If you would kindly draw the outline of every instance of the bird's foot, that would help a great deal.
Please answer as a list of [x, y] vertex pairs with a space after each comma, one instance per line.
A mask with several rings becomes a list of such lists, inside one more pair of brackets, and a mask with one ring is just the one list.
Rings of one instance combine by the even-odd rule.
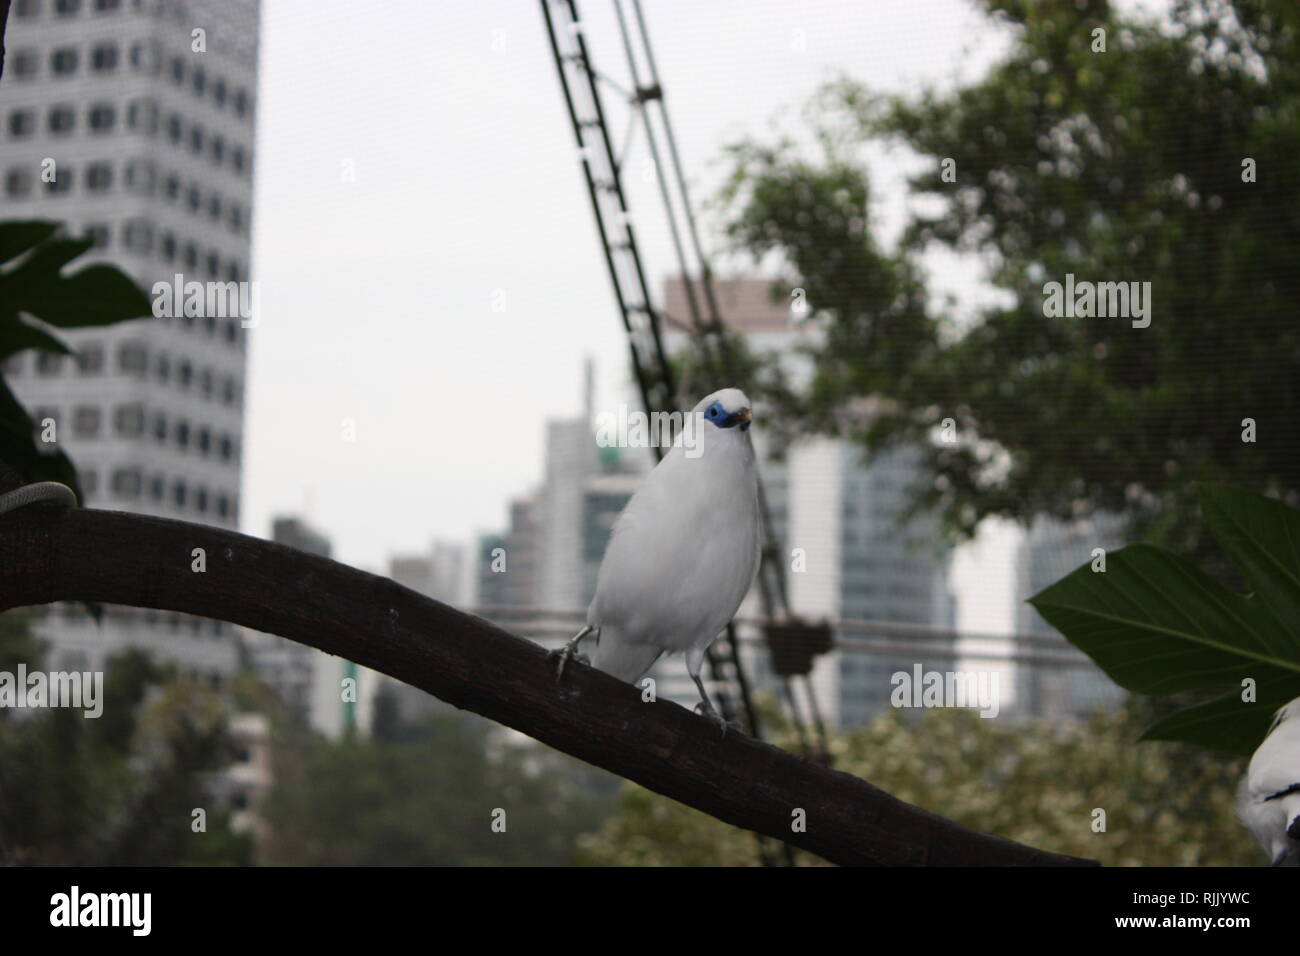
[[740, 723], [734, 720], [726, 720], [710, 703], [702, 700], [695, 708], [701, 715], [719, 727], [721, 733], [724, 738], [729, 730], [741, 731], [743, 729]]
[[575, 644], [570, 642], [563, 647], [550, 651], [549, 656], [558, 661], [557, 668], [557, 682], [562, 679], [565, 667], [571, 659], [585, 665], [590, 665], [590, 660], [588, 656], [579, 652]]

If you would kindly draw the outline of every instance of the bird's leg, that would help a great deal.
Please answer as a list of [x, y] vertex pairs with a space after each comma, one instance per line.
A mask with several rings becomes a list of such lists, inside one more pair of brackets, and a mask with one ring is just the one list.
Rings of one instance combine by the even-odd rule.
[[701, 696], [701, 700], [696, 709], [700, 711], [702, 715], [720, 727], [723, 737], [731, 729], [741, 730], [738, 722], [725, 720], [719, 712], [715, 709], [700, 677], [696, 674], [690, 674]]
[[551, 651], [551, 656], [558, 658], [557, 681], [561, 679], [566, 665], [571, 658], [585, 664], [589, 663], [589, 659], [584, 655], [578, 653], [578, 646], [581, 640], [598, 629], [590, 625], [586, 625], [560, 649]]

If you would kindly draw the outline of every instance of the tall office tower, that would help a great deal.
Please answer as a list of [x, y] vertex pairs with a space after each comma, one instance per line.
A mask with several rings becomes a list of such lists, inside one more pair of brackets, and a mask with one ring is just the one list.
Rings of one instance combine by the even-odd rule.
[[[259, 0], [14, 0], [8, 23], [6, 68], [0, 87], [0, 182], [4, 219], [57, 219], [68, 235], [93, 237], [96, 248], [76, 262], [114, 262], [153, 295], [156, 282], [201, 294], [167, 296], [160, 301], [180, 306], [174, 317], [142, 320], [68, 334], [77, 356], [72, 363], [49, 353], [19, 355], [3, 366], [6, 378], [29, 411], [55, 422], [56, 439], [77, 464], [89, 505], [147, 513], [234, 528], [238, 523], [246, 349], [255, 98], [258, 68]], [[237, 667], [234, 629], [218, 622], [112, 608], [99, 628], [74, 609], [63, 609], [43, 626], [56, 663], [95, 668], [124, 645], [145, 647], [218, 684]]]
[[580, 606], [584, 612], [594, 597], [601, 563], [614, 525], [629, 500], [646, 477], [645, 469], [636, 467], [636, 462], [645, 460], [648, 456], [640, 449], [626, 450], [615, 447], [604, 447], [599, 450], [600, 469], [598, 473], [588, 476], [583, 484], [582, 527], [583, 590]]
[[[473, 603], [475, 607], [482, 608], [500, 607], [507, 604], [507, 587], [509, 571], [507, 536], [501, 533], [490, 532], [480, 534], [477, 541], [476, 590]], [[501, 570], [501, 563], [504, 559], [504, 570]]]
[[1071, 666], [1030, 663], [1017, 665], [1015, 711], [1018, 715], [1052, 719], [1085, 716], [1089, 711], [1117, 703], [1126, 693], [1043, 619], [1026, 600], [1074, 570], [1094, 560], [1094, 549], [1101, 548], [1108, 552], [1124, 546], [1127, 528], [1120, 516], [1101, 514], [1070, 524], [1041, 518], [1034, 521], [1020, 545], [1017, 564], [1017, 609], [1016, 634], [1053, 642], [1045, 647], [1038, 642], [1020, 649], [1025, 654], [1046, 650], [1041, 656], [1064, 657], [1074, 662]]
[[585, 581], [583, 557], [583, 510], [584, 484], [589, 477], [599, 471], [598, 451], [593, 426], [587, 417], [547, 422], [546, 469], [541, 495], [540, 534], [538, 552], [538, 594], [540, 606], [551, 611], [584, 608]]
[[510, 527], [504, 545], [508, 558], [507, 571], [503, 576], [503, 604], [520, 609], [538, 606], [540, 527], [540, 496], [535, 493], [513, 500], [510, 507]]
[[[827, 617], [833, 621], [884, 621], [952, 629], [955, 605], [948, 586], [949, 555], [933, 519], [921, 516], [900, 525], [911, 483], [919, 479], [916, 453], [901, 449], [865, 458], [861, 446], [819, 436], [796, 441], [781, 462], [770, 453], [770, 433], [762, 429], [761, 408], [754, 436], [775, 536], [785, 547], [787, 586], [792, 610], [809, 618]], [[881, 657], [841, 650], [816, 659], [812, 678], [821, 708], [831, 725], [851, 728], [889, 706], [892, 674], [920, 664], [927, 670], [952, 670], [954, 643], [950, 638], [916, 643], [916, 651]], [[795, 384], [806, 381], [812, 369], [793, 349], [816, 335], [816, 330], [795, 322], [788, 304], [772, 302], [768, 280], [738, 279], [715, 282], [720, 312], [729, 329], [744, 334], [746, 344], [756, 353], [779, 355]], [[690, 315], [681, 279], [668, 280], [663, 297], [666, 313], [680, 319]], [[762, 609], [752, 592], [741, 612], [742, 616], [760, 616]], [[669, 335], [669, 347], [675, 350], [687, 345], [680, 332]], [[874, 636], [869, 633], [841, 631], [839, 636]], [[891, 643], [908, 640], [890, 634]]]

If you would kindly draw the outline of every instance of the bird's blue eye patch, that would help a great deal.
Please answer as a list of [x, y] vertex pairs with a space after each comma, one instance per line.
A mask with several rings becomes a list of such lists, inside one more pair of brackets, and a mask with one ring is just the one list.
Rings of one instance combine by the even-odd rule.
[[740, 415], [733, 413], [728, 413], [720, 402], [714, 402], [704, 411], [705, 418], [719, 428], [730, 428], [739, 424], [742, 431], [747, 431], [749, 426], [749, 420], [742, 421]]

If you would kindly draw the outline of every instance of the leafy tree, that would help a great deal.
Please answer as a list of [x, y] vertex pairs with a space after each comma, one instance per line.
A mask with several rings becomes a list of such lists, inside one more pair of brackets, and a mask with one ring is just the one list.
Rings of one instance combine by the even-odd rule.
[[[806, 294], [823, 334], [811, 383], [797, 391], [778, 378], [764, 384], [789, 416], [789, 434], [817, 431], [853, 436], [871, 449], [905, 441], [925, 448], [927, 484], [914, 490], [916, 506], [938, 508], [949, 528], [969, 535], [985, 516], [1070, 518], [1101, 511], [1127, 515], [1148, 539], [1188, 549], [1203, 546], [1193, 514], [1195, 480], [1223, 481], [1294, 498], [1300, 486], [1300, 327], [1297, 323], [1300, 185], [1294, 158], [1300, 150], [1300, 7], [1257, 0], [1178, 0], [1164, 23], [1122, 16], [1103, 0], [983, 0], [981, 5], [1009, 36], [1009, 52], [982, 79], [951, 91], [881, 96], [848, 79], [830, 85], [812, 105], [817, 152], [800, 151], [793, 140], [740, 143], [730, 150], [731, 176], [722, 196], [728, 234], [742, 252], [781, 263]], [[925, 160], [926, 169], [909, 183], [919, 201], [898, 249], [884, 249], [869, 227], [869, 181], [860, 148], [867, 143], [902, 145]], [[1150, 281], [1153, 305], [1149, 327], [1135, 329], [1127, 319], [1045, 316], [1045, 285], [1069, 274], [1085, 281]], [[964, 322], [938, 308], [927, 291], [920, 255], [930, 249], [978, 255], [1004, 301]], [[951, 417], [958, 441], [931, 441], [937, 425]], [[1255, 441], [1243, 441], [1244, 419], [1253, 419]], [[1096, 51], [1098, 29], [1106, 33], [1105, 53]]]
[[[870, 781], [895, 796], [973, 828], [1046, 849], [1096, 859], [1107, 865], [1244, 865], [1262, 862], [1236, 820], [1233, 799], [1245, 761], [1213, 759], [1186, 745], [1158, 742], [1135, 748], [1131, 742], [1145, 718], [1134, 709], [1097, 714], [1084, 723], [1062, 725], [986, 720], [967, 710], [935, 709], [914, 720], [894, 709], [832, 742], [836, 767]], [[595, 834], [582, 839], [580, 861], [593, 865], [756, 865], [752, 835], [642, 788], [630, 786], [623, 792], [618, 813]], [[800, 852], [797, 861], [803, 865], [821, 862]]]
[[[180, 680], [136, 650], [111, 658], [105, 673], [102, 717], [88, 720], [80, 710], [61, 708], [19, 712], [0, 709], [0, 865], [173, 865], [195, 863], [250, 863], [251, 841], [229, 831], [227, 812], [212, 807], [207, 782], [211, 775], [230, 763], [231, 752], [224, 728], [222, 703], [205, 684]], [[11, 670], [21, 660], [30, 672], [42, 667], [28, 630], [29, 614], [0, 613], [0, 669]], [[193, 833], [190, 812], [196, 807], [209, 808], [206, 833]]]
[[[615, 779], [578, 762], [529, 743], [505, 743], [489, 736], [489, 723], [452, 713], [432, 715], [417, 728], [389, 729], [386, 737], [346, 736], [336, 741], [315, 737], [282, 743], [277, 733], [275, 787], [264, 809], [272, 834], [266, 862], [297, 865], [562, 865], [570, 862], [578, 835], [600, 825], [612, 802]], [[505, 832], [491, 829], [496, 809], [505, 810]]]

